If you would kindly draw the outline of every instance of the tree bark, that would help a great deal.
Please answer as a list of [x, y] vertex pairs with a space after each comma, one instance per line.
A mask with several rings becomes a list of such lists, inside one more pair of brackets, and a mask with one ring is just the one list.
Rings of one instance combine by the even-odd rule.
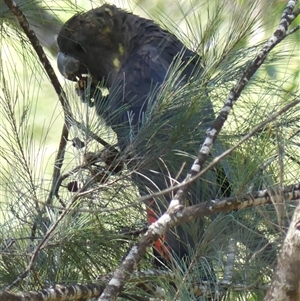
[[273, 278], [271, 286], [264, 300], [267, 301], [300, 301], [300, 203], [295, 210], [294, 215], [287, 234], [283, 244], [281, 252], [278, 259], [278, 262], [275, 274]]

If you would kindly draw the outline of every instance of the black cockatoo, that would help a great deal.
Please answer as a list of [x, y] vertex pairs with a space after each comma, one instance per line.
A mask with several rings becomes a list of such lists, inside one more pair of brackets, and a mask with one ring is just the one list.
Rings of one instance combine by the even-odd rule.
[[[60, 51], [57, 58], [59, 70], [65, 78], [78, 82], [77, 88], [83, 101], [95, 107], [98, 114], [116, 132], [120, 149], [129, 159], [128, 167], [134, 170], [132, 180], [137, 186], [141, 195], [162, 190], [182, 180], [191, 166], [195, 155], [213, 118], [213, 107], [206, 93], [200, 87], [202, 68], [200, 57], [186, 47], [172, 34], [161, 28], [152, 21], [127, 12], [112, 5], [106, 4], [102, 6], [83, 13], [76, 14], [64, 24], [58, 35], [57, 42]], [[166, 263], [173, 257], [183, 259], [195, 245], [195, 234], [191, 233], [189, 225], [184, 225], [166, 233], [166, 235], [155, 243], [154, 248], [157, 264]], [[187, 203], [192, 204], [214, 198], [221, 190], [218, 185], [220, 178], [216, 170], [212, 170], [194, 184], [191, 192], [187, 197]], [[160, 214], [165, 211], [172, 196], [172, 192], [164, 196], [154, 198], [146, 203], [149, 224], [155, 221]], [[83, 74], [89, 74], [91, 85], [88, 93], [81, 93], [80, 87], [84, 85]], [[109, 89], [109, 96], [103, 96], [97, 85], [100, 82]], [[203, 227], [200, 221], [198, 235]], [[221, 152], [219, 143], [217, 152]]]

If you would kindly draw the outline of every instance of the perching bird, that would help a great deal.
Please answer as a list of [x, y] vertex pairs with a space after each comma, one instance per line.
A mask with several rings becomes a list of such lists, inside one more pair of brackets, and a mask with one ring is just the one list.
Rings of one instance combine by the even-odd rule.
[[[212, 105], [199, 81], [203, 70], [200, 57], [186, 47], [172, 34], [161, 28], [152, 21], [127, 12], [112, 5], [106, 4], [89, 11], [77, 14], [66, 22], [59, 33], [57, 40], [60, 51], [57, 58], [59, 70], [66, 79], [79, 82], [77, 88], [82, 100], [95, 107], [98, 114], [116, 132], [121, 152], [127, 154], [129, 161], [128, 166], [134, 170], [132, 179], [137, 186], [141, 195], [162, 190], [182, 180], [191, 166], [192, 160], [205, 136], [205, 132], [214, 118]], [[202, 222], [199, 222], [199, 231], [195, 234], [190, 231], [190, 225], [178, 226], [175, 230], [167, 232], [165, 236], [154, 244], [156, 264], [166, 263], [173, 258], [181, 259], [187, 256], [201, 233]], [[221, 191], [216, 170], [212, 170], [194, 184], [191, 192], [187, 197], [187, 203], [191, 204], [212, 199]], [[147, 201], [147, 212], [149, 224], [155, 221], [159, 215], [165, 211], [173, 194], [169, 194]], [[96, 86], [100, 82], [109, 89], [109, 95], [102, 98], [100, 89]], [[89, 74], [92, 86], [86, 91], [82, 91], [85, 85], [83, 74]], [[193, 83], [197, 82], [198, 88]]]

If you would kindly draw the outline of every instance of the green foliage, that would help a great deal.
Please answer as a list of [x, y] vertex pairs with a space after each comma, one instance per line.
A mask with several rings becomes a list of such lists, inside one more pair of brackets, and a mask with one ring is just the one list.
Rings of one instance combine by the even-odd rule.
[[[98, 159], [96, 166], [87, 161], [88, 152], [101, 152], [104, 148], [91, 137], [90, 131], [115, 146], [116, 136], [96, 115], [93, 109], [80, 102], [72, 83], [64, 83], [74, 117], [85, 127], [80, 129], [73, 121], [57, 193], [47, 204], [51, 191], [53, 163], [63, 120], [62, 112], [44, 74], [43, 70], [24, 35], [1, 1], [0, 6], [1, 23], [0, 92], [0, 156], [0, 288], [4, 289], [22, 274], [28, 266], [32, 255], [36, 256], [32, 270], [14, 289], [35, 290], [58, 283], [91, 282], [99, 275], [105, 275], [113, 271], [131, 246], [140, 237], [132, 231], [141, 230], [146, 226], [145, 206], [137, 200], [138, 193], [130, 178], [136, 167], [128, 161], [124, 170], [119, 173], [107, 172], [105, 163]], [[201, 111], [208, 96], [213, 103], [217, 115], [228, 95], [230, 90], [278, 24], [283, 5], [277, 1], [232, 1], [201, 1], [161, 2], [156, 9], [149, 7], [149, 3], [137, 2], [160, 24], [180, 37], [188, 47], [198, 52], [202, 57], [204, 68], [201, 78], [181, 87], [176, 87], [177, 69], [176, 62], [162, 91], [159, 103], [154, 103], [147, 117], [149, 121], [139, 134], [143, 151], [161, 159], [162, 165], [169, 170], [173, 178], [186, 173], [191, 167], [183, 164], [194, 159], [205, 135], [205, 131], [194, 133], [199, 122], [197, 112]], [[162, 278], [152, 280], [165, 289], [165, 300], [188, 300], [198, 292], [194, 287], [204, 279], [211, 279], [210, 291], [215, 292], [217, 287], [223, 300], [261, 300], [273, 274], [276, 256], [289, 223], [294, 204], [282, 203], [206, 217], [200, 237], [196, 221], [194, 227], [187, 229], [198, 244], [184, 263], [174, 260], [174, 284]], [[232, 196], [299, 182], [299, 106], [293, 108], [268, 125], [221, 162], [229, 177]], [[273, 50], [264, 65], [254, 76], [242, 94], [216, 143], [226, 149], [234, 145], [258, 124], [286, 104], [299, 97], [299, 65], [299, 30]], [[63, 22], [52, 19], [56, 13], [66, 19], [65, 14], [82, 9], [68, 1], [56, 1], [54, 9], [52, 1], [23, 1], [21, 8], [33, 12], [28, 17], [33, 23], [46, 13], [54, 27], [40, 25], [43, 37], [56, 33]], [[233, 264], [234, 270], [228, 290], [222, 290], [221, 285], [227, 267]], [[126, 293], [141, 296], [148, 296], [144, 289], [130, 282], [126, 288]], [[152, 253], [141, 262], [141, 270], [151, 267]], [[72, 138], [78, 138], [86, 145], [82, 150], [72, 146]], [[76, 182], [83, 190], [71, 191], [67, 187], [70, 182]], [[230, 241], [234, 246], [234, 264], [229, 261]], [[168, 142], [160, 140], [162, 131], [167, 131]], [[56, 51], [52, 44], [43, 43], [52, 54]], [[72, 208], [60, 219], [65, 208], [70, 204]], [[164, 117], [166, 113], [172, 116], [166, 124]], [[182, 162], [183, 170], [172, 170]], [[170, 144], [176, 150], [170, 156]], [[211, 114], [206, 117], [209, 123], [213, 119]], [[213, 157], [221, 151], [214, 150]], [[46, 242], [38, 249], [44, 238]]]

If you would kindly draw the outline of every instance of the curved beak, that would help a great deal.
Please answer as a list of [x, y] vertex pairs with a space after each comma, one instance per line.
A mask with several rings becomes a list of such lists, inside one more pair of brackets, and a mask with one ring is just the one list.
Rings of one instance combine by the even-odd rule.
[[60, 72], [64, 77], [68, 79], [73, 81], [77, 81], [77, 80], [76, 76], [80, 76], [82, 73], [81, 71], [82, 67], [80, 61], [71, 56], [65, 54], [61, 52], [59, 52], [57, 56], [57, 65]]

